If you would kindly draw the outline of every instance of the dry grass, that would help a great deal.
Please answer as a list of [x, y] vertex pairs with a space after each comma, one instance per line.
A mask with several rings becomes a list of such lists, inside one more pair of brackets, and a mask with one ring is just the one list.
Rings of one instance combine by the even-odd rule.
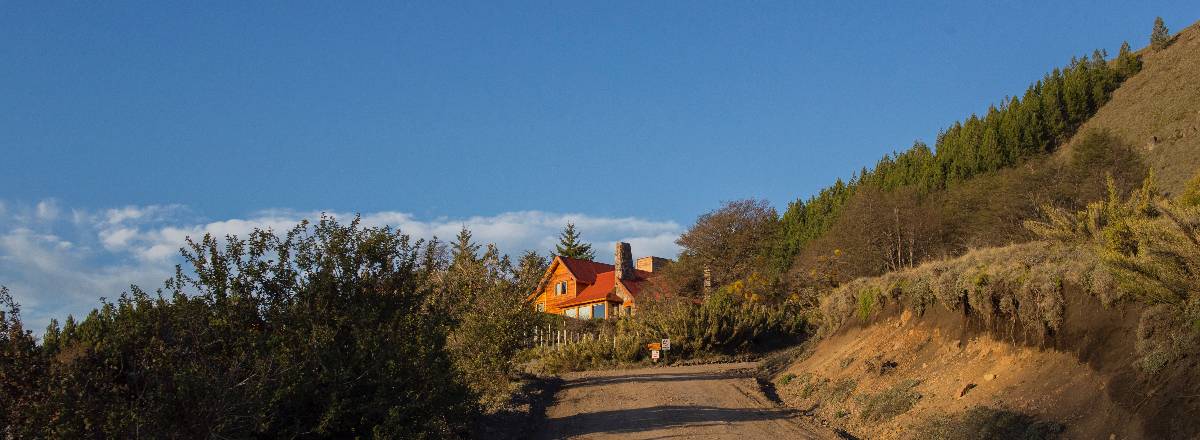
[[[1178, 193], [1186, 182], [1200, 167], [1200, 99], [1200, 52], [1200, 23], [1188, 27], [1178, 34], [1173, 44], [1162, 50], [1142, 49], [1143, 70], [1125, 81], [1114, 93], [1110, 101], [1082, 126], [1078, 133], [1086, 133], [1093, 129], [1109, 129], [1127, 142], [1140, 147], [1160, 179], [1164, 189], [1172, 193]], [[1064, 157], [1080, 139], [1078, 135], [1062, 149]]]
[[921, 399], [922, 395], [913, 390], [921, 382], [917, 380], [904, 380], [879, 393], [863, 396], [861, 419], [874, 422], [890, 420], [895, 417], [908, 411]]
[[1076, 251], [1066, 246], [1035, 242], [1004, 247], [977, 250], [955, 259], [931, 262], [913, 269], [886, 274], [880, 277], [856, 279], [840, 287], [823, 299], [821, 306], [826, 331], [834, 331], [853, 318], [867, 321], [887, 304], [895, 304], [909, 309], [920, 315], [932, 307], [942, 307], [952, 311], [964, 309], [991, 324], [1008, 323], [1012, 330], [1020, 329], [1040, 336], [1061, 329], [1065, 313], [1063, 290], [1065, 284], [1074, 285], [1094, 295], [1107, 305], [1119, 299], [1108, 270], [1090, 253]]
[[915, 429], [911, 438], [918, 439], [956, 440], [961, 439], [1003, 439], [1038, 440], [1059, 438], [1065, 429], [1062, 424], [1041, 420], [1026, 414], [983, 406], [976, 406], [962, 413], [950, 416], [934, 417]]

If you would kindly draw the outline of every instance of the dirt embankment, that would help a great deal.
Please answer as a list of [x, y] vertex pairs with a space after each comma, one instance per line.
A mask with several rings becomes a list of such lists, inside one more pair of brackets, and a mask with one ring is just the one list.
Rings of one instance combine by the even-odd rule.
[[825, 420], [863, 438], [1043, 438], [1135, 439], [1150, 438], [1195, 438], [1200, 432], [1195, 412], [1200, 406], [1195, 359], [1185, 358], [1158, 375], [1148, 376], [1137, 365], [1137, 333], [1145, 307], [1128, 302], [1104, 309], [1096, 299], [1068, 291], [1064, 327], [1055, 335], [1027, 335], [1006, 322], [983, 322], [959, 310], [948, 311], [941, 306], [919, 318], [895, 305], [867, 324], [851, 324], [817, 343], [801, 358], [776, 375], [777, 393], [786, 404]]
[[536, 438], [551, 439], [617, 439], [708, 438], [769, 439], [837, 439], [832, 431], [815, 426], [794, 411], [779, 407], [761, 394], [759, 386], [753, 376], [755, 363], [738, 363], [571, 373], [566, 375], [553, 403], [547, 410], [544, 425]]

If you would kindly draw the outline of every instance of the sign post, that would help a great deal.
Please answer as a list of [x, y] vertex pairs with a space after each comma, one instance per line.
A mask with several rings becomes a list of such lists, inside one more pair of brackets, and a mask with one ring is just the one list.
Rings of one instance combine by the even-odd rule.
[[669, 338], [663, 338], [661, 342], [661, 349], [664, 351], [669, 351], [671, 346], [671, 342]]
[[651, 352], [651, 357], [654, 362], [657, 362], [660, 357], [660, 351], [662, 348], [660, 343], [650, 343], [646, 345], [647, 349]]

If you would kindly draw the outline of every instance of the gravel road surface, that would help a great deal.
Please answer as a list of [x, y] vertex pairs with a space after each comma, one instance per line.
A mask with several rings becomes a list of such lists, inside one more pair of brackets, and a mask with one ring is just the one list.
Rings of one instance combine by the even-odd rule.
[[752, 374], [755, 363], [738, 363], [571, 373], [563, 376], [563, 385], [546, 411], [546, 420], [538, 437], [544, 439], [773, 439], [837, 439], [832, 431], [816, 426], [789, 410], [778, 407], [764, 396]]

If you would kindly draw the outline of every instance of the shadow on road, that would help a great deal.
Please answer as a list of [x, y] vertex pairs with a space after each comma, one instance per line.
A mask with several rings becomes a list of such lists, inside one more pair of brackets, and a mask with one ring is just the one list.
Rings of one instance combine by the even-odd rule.
[[748, 373], [742, 373], [731, 371], [727, 372], [702, 374], [691, 374], [681, 373], [677, 374], [667, 373], [649, 375], [643, 374], [635, 374], [615, 376], [581, 378], [567, 381], [564, 386], [573, 388], [582, 387], [626, 383], [664, 382], [687, 381], [724, 380], [737, 377], [751, 377]]
[[791, 411], [774, 409], [744, 408], [722, 408], [703, 406], [658, 406], [654, 407], [606, 411], [578, 414], [555, 420], [555, 424], [559, 429], [552, 433], [553, 438], [566, 438], [598, 433], [621, 434], [684, 426], [696, 426], [717, 425], [745, 421], [769, 420], [789, 418], [795, 416]]

